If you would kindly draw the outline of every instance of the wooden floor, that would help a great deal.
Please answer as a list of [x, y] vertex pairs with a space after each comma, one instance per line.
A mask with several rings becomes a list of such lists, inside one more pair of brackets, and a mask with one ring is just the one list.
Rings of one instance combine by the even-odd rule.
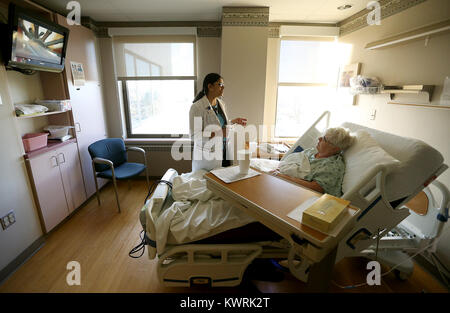
[[[247, 292], [248, 285], [231, 288], [173, 288], [165, 287], [158, 282], [156, 271], [156, 260], [149, 260], [146, 252], [141, 258], [133, 259], [128, 256], [129, 251], [138, 244], [141, 227], [139, 220], [139, 213], [147, 193], [147, 186], [145, 180], [132, 181], [130, 190], [126, 182], [119, 182], [122, 213], [118, 213], [112, 185], [108, 184], [101, 192], [102, 205], [98, 206], [96, 198], [92, 198], [70, 218], [51, 232], [42, 248], [36, 253], [0, 286], [0, 292], [55, 292], [146, 293], [240, 293]], [[366, 267], [368, 260], [361, 258], [346, 258], [334, 266], [333, 283], [330, 288], [330, 292], [337, 293], [399, 293], [425, 293], [448, 292], [431, 276], [416, 264], [412, 277], [408, 281], [402, 282], [397, 280], [392, 272], [382, 278], [381, 286], [366, 286], [350, 289], [338, 288], [365, 282], [368, 271]], [[287, 273], [284, 281], [277, 283], [272, 282], [252, 281], [258, 290], [265, 293], [289, 293], [308, 292], [304, 284]], [[66, 268], [69, 261], [78, 261], [81, 267], [81, 286], [69, 286], [66, 282], [66, 277], [69, 272]], [[388, 268], [382, 267], [382, 271], [386, 272]]]

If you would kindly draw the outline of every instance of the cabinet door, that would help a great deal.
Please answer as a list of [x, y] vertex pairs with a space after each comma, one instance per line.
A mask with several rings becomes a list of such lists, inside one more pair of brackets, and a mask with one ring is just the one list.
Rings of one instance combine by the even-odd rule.
[[86, 194], [81, 169], [76, 143], [71, 143], [61, 147], [56, 150], [56, 154], [61, 171], [61, 175], [67, 201], [69, 213], [80, 206], [86, 199]]
[[[84, 180], [87, 196], [89, 197], [95, 193], [95, 183], [92, 168], [92, 161], [88, 151], [88, 146], [94, 142], [107, 137], [101, 78], [99, 65], [100, 63], [97, 39], [91, 30], [83, 26], [77, 25], [67, 25], [66, 18], [62, 16], [58, 15], [58, 22], [62, 25], [70, 29], [69, 41], [66, 53], [65, 72], [66, 70], [67, 85], [70, 97], [72, 107], [72, 111]], [[70, 62], [82, 63], [85, 76], [85, 84], [82, 86], [74, 86], [72, 78]], [[99, 180], [100, 187], [107, 181]]]
[[[88, 151], [89, 145], [101, 139], [106, 138], [106, 131], [104, 127], [101, 92], [100, 87], [97, 86], [91, 83], [87, 83], [84, 87], [83, 91], [75, 91], [75, 94], [71, 95], [73, 111], [77, 141], [78, 145], [87, 195], [89, 197], [95, 193], [95, 183], [92, 168], [92, 160]], [[99, 181], [99, 187], [103, 186], [103, 182]]]
[[68, 216], [68, 209], [59, 166], [56, 157], [55, 150], [35, 157], [29, 160], [32, 173], [42, 218], [47, 233], [64, 219], [64, 218]]

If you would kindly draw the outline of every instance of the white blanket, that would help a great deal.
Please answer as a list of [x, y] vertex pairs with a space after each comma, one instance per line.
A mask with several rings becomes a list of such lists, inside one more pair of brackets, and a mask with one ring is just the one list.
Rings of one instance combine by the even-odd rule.
[[298, 153], [293, 153], [289, 154], [286, 158], [280, 161], [279, 168], [281, 173], [294, 177], [302, 179], [309, 174], [311, 170], [310, 163], [306, 155], [302, 152]]
[[311, 169], [309, 161], [305, 154], [303, 152], [299, 153], [292, 153], [286, 156], [282, 161], [266, 159], [250, 159], [250, 166], [264, 172], [269, 172], [274, 170], [279, 169], [281, 173], [294, 177], [300, 178], [302, 179], [309, 174]]
[[227, 230], [243, 226], [255, 220], [239, 209], [232, 206], [224, 200], [216, 196], [206, 188], [206, 181], [203, 177], [206, 171], [201, 170], [190, 173], [182, 174], [174, 178], [173, 182], [172, 195], [175, 202], [158, 216], [155, 223], [157, 254], [163, 253], [167, 244], [180, 244], [194, 241], [209, 237]]
[[277, 169], [280, 163], [281, 162], [277, 160], [265, 159], [252, 158], [251, 160], [250, 158], [250, 167], [251, 167], [255, 168], [264, 172], [269, 172]]

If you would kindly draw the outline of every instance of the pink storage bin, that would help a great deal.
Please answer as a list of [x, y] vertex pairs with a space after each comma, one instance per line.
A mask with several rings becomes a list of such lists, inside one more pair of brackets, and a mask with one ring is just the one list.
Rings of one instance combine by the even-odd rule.
[[25, 152], [30, 152], [47, 146], [47, 138], [49, 134], [47, 133], [30, 133], [23, 136], [22, 137], [23, 144], [24, 146]]

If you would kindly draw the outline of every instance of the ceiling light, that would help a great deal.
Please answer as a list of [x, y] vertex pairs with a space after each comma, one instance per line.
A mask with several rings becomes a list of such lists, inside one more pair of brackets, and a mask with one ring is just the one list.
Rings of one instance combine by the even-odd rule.
[[348, 9], [352, 7], [353, 6], [349, 4], [345, 4], [347, 5], [343, 5], [336, 8], [339, 10], [343, 10]]

